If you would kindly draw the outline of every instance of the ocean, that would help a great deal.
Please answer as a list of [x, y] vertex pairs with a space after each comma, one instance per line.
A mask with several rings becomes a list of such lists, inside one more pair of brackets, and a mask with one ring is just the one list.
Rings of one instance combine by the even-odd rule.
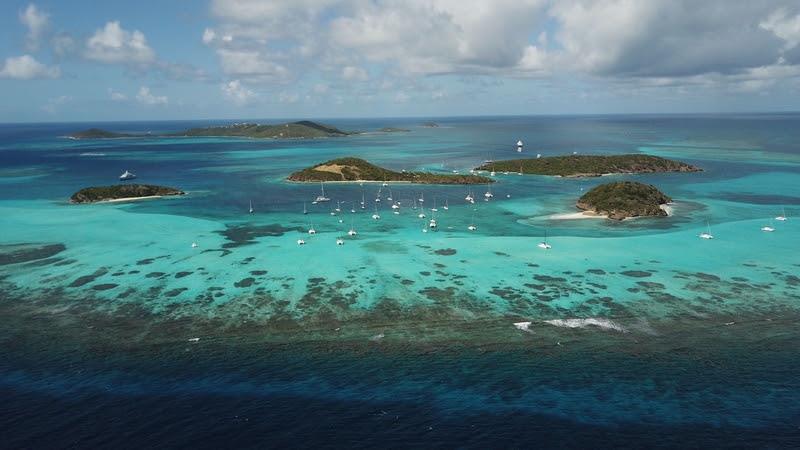
[[[323, 121], [359, 135], [315, 140], [262, 140], [227, 138], [164, 138], [155, 134], [230, 121], [0, 124], [0, 448], [276, 447], [607, 448], [795, 448], [800, 446], [800, 357], [800, 114], [680, 115], [343, 119]], [[488, 187], [363, 183], [324, 185], [331, 202], [312, 204], [321, 186], [286, 182], [289, 173], [337, 157], [356, 156], [390, 169], [466, 173], [482, 161], [573, 154], [645, 153], [701, 166], [703, 172], [564, 178], [496, 173], [490, 201], [484, 201]], [[595, 186], [616, 179], [651, 183], [674, 199], [671, 216], [627, 220], [567, 219], [578, 197]], [[114, 184], [125, 169], [138, 174], [137, 182], [178, 187], [186, 196], [121, 203], [72, 205], [69, 196], [85, 186]], [[69, 140], [66, 134], [93, 127], [120, 132], [153, 133], [151, 137], [102, 140]], [[432, 216], [438, 220], [438, 231], [422, 232]], [[380, 133], [382, 127], [407, 128], [408, 132]], [[525, 144], [521, 156], [514, 148], [520, 138]], [[697, 238], [710, 229], [714, 240]], [[399, 215], [388, 206], [400, 200]], [[546, 237], [550, 250], [536, 247]]]

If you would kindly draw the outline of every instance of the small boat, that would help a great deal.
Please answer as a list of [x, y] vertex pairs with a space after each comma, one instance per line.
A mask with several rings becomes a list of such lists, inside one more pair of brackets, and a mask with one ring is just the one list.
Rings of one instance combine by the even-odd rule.
[[491, 171], [490, 174], [490, 176], [495, 176], [496, 174], [496, 172], [495, 171]]
[[316, 231], [312, 223], [309, 228], [308, 230], [308, 234], [311, 235], [315, 235], [316, 233]]
[[357, 212], [356, 211], [355, 206], [355, 202], [353, 201], [352, 203], [350, 212], [353, 213]]
[[375, 211], [373, 215], [372, 214], [372, 219], [377, 220], [378, 220], [380, 219], [380, 215], [378, 214], [377, 205], [375, 207]]
[[438, 226], [437, 222], [435, 218], [431, 218], [429, 224], [429, 228], [434, 229], [436, 229]]
[[424, 207], [423, 207], [418, 215], [418, 218], [423, 219], [426, 217]]
[[348, 235], [351, 236], [356, 236], [357, 234], [357, 232], [354, 227], [354, 224], [351, 220], [351, 226], [349, 232], [348, 230]]
[[252, 204], [252, 201], [250, 201], [249, 204], [249, 212], [251, 215], [254, 211]]
[[360, 204], [361, 209], [365, 209], [365, 198], [363, 190], [362, 191], [362, 198]]
[[400, 206], [399, 204], [395, 203], [393, 203], [391, 207], [394, 210], [399, 210]]
[[391, 189], [389, 189], [389, 194], [386, 199], [388, 201], [392, 201], [393, 199]]
[[785, 208], [782, 208], [782, 213], [778, 216], [775, 217], [775, 220], [782, 221], [787, 221], [787, 217], [785, 212]]
[[474, 199], [471, 192], [470, 190], [465, 198], [465, 201], [473, 203], [474, 201]]
[[341, 202], [339, 201], [337, 201], [337, 207], [335, 209], [336, 212], [341, 212]]
[[327, 202], [331, 199], [325, 196], [324, 187], [324, 183], [321, 183], [321, 193], [320, 195], [316, 197], [315, 201], [316, 203], [323, 202]]
[[552, 248], [550, 244], [547, 241], [547, 232], [545, 229], [544, 240], [537, 245], [539, 248], [547, 250]]
[[344, 245], [344, 240], [341, 238], [337, 238], [336, 240], [336, 244], [337, 246], [341, 246]]
[[420, 198], [418, 200], [420, 203], [424, 203], [424, 193], [420, 193]]
[[195, 242], [194, 241], [191, 245], [192, 248], [197, 248], [198, 246], [199, 245]]
[[137, 178], [136, 175], [131, 172], [130, 173], [127, 169], [119, 176], [119, 180], [122, 181], [131, 180]]
[[303, 206], [303, 214], [306, 215], [308, 214], [307, 207], [306, 209], [306, 204], [304, 201]]
[[519, 139], [516, 145], [516, 151], [519, 153], [521, 153], [523, 148], [523, 142], [520, 140]]
[[707, 222], [707, 231], [704, 232], [699, 235], [700, 238], [708, 240], [713, 239], [714, 239], [714, 236], [711, 234], [710, 229], [710, 225], [708, 221]]
[[766, 225], [762, 227], [761, 226], [761, 231], [766, 232], [774, 232], [775, 230], [776, 229], [772, 226], [772, 222], [770, 225]]
[[485, 192], [484, 196], [487, 201], [493, 197], [494, 196], [491, 191], [491, 185], [489, 184], [487, 184], [487, 192]]
[[466, 228], [470, 231], [475, 231], [477, 230], [477, 226], [474, 223], [474, 213], [473, 213], [469, 226]]
[[306, 242], [302, 239], [298, 239], [297, 242], [298, 245], [305, 245]]
[[433, 203], [433, 207], [431, 209], [432, 212], [438, 212], [438, 209], [436, 205], [436, 198], [434, 198]]
[[444, 210], [448, 210], [449, 208], [448, 204], [448, 200], [446, 198], [445, 205], [443, 207]]

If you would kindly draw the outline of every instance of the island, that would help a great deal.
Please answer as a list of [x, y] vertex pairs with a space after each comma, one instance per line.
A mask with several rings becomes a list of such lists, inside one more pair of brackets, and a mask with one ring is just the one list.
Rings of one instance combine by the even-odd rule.
[[328, 161], [293, 173], [288, 177], [288, 181], [301, 182], [400, 182], [422, 184], [486, 184], [494, 182], [492, 178], [476, 175], [442, 174], [423, 172], [409, 172], [405, 171], [397, 172], [374, 165], [362, 159], [353, 157], [346, 157]]
[[384, 127], [377, 131], [387, 133], [405, 132], [409, 132], [412, 130], [402, 128], [390, 127]]
[[637, 182], [623, 181], [599, 185], [580, 197], [576, 204], [577, 208], [591, 215], [617, 220], [621, 220], [632, 217], [651, 216], [668, 216], [668, 211], [665, 205], [673, 200], [655, 187], [656, 186]]
[[144, 135], [133, 134], [113, 132], [97, 128], [91, 128], [89, 129], [73, 133], [67, 136], [69, 139], [108, 139], [123, 138], [140, 137]]
[[438, 128], [439, 126], [440, 125], [434, 122], [425, 122], [420, 126], [428, 128]]
[[230, 125], [195, 128], [172, 133], [160, 134], [125, 134], [94, 128], [74, 133], [66, 137], [73, 139], [93, 139], [143, 137], [226, 137], [288, 139], [301, 139], [348, 136], [356, 133], [344, 131], [337, 128], [310, 121], [299, 121], [274, 125], [250, 123], [235, 123]]
[[593, 177], [612, 174], [629, 174], [667, 172], [698, 172], [703, 170], [690, 164], [659, 157], [642, 154], [624, 154], [622, 155], [574, 155], [495, 161], [487, 162], [476, 169], [479, 170], [501, 172], [505, 171], [529, 174], [568, 177]]
[[78, 204], [104, 202], [115, 202], [172, 196], [184, 195], [185, 193], [179, 189], [163, 186], [139, 184], [121, 184], [117, 185], [93, 187], [88, 187], [80, 190], [72, 195], [70, 199], [70, 203]]

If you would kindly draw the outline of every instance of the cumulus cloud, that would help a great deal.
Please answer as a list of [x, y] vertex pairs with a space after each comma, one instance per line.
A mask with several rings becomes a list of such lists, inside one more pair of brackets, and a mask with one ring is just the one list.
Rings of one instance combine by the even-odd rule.
[[728, 84], [742, 92], [771, 88], [776, 80], [798, 77], [793, 69], [800, 63], [800, 9], [795, 0], [762, 0], [755, 2], [672, 0], [497, 0], [492, 2], [459, 0], [212, 0], [211, 9], [212, 24], [203, 32], [203, 42], [215, 50], [223, 72], [231, 78], [264, 83], [284, 83], [302, 78], [306, 73], [329, 84], [331, 99], [346, 89], [351, 97], [365, 98], [401, 88], [425, 98], [418, 85], [408, 90], [409, 80], [422, 80], [443, 74], [464, 77], [520, 78], [527, 77], [558, 79], [562, 76], [651, 88], [683, 84], [695, 86]]
[[61, 73], [58, 66], [49, 67], [39, 62], [33, 57], [27, 54], [17, 57], [12, 57], [6, 58], [5, 62], [0, 71], [0, 78], [7, 78], [25, 80], [51, 78], [58, 78]]
[[136, 100], [141, 103], [145, 105], [155, 106], [160, 105], [166, 105], [168, 102], [168, 96], [157, 96], [152, 94], [149, 87], [141, 86], [136, 96]]
[[54, 114], [58, 111], [59, 107], [72, 100], [71, 96], [62, 95], [57, 97], [51, 98], [43, 105], [41, 109], [46, 112], [50, 114]]
[[49, 25], [49, 15], [46, 13], [38, 9], [36, 5], [31, 3], [23, 10], [19, 14], [19, 20], [28, 30], [26, 38], [26, 46], [29, 50], [34, 51], [38, 49], [40, 44], [40, 40]]
[[258, 96], [255, 92], [243, 86], [239, 80], [235, 80], [222, 84], [221, 89], [225, 98], [240, 106], [247, 104], [254, 100]]
[[111, 100], [119, 102], [124, 101], [125, 101], [129, 98], [125, 94], [114, 90], [115, 89], [109, 88], [107, 89], [108, 93]]
[[98, 30], [86, 41], [85, 58], [105, 63], [117, 63], [133, 65], [146, 65], [155, 62], [155, 53], [148, 45], [144, 34], [138, 30], [130, 31], [123, 29], [119, 21], [106, 22], [104, 27]]

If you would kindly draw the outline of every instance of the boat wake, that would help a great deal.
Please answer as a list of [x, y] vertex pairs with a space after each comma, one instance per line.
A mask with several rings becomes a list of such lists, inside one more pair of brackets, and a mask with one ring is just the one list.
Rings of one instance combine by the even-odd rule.
[[574, 318], [570, 319], [560, 319], [546, 320], [543, 322], [554, 326], [568, 328], [580, 328], [595, 327], [607, 330], [611, 330], [621, 332], [627, 332], [627, 330], [618, 324], [610, 320], [601, 318]]

